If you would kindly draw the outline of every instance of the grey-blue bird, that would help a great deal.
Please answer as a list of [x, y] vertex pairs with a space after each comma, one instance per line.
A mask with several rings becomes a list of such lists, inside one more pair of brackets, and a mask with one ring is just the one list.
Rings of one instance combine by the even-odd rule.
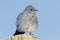
[[38, 25], [38, 22], [36, 14], [35, 14], [37, 10], [36, 10], [34, 6], [30, 5], [26, 7], [23, 12], [22, 12], [17, 16], [16, 23], [16, 27], [17, 27], [16, 31], [14, 35], [23, 34], [26, 32], [30, 33], [30, 34], [37, 29]]

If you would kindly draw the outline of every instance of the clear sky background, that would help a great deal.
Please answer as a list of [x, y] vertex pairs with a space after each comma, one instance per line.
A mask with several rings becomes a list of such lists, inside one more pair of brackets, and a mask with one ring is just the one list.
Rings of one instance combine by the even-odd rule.
[[14, 33], [16, 29], [16, 18], [18, 14], [22, 12], [25, 8], [26, 6], [31, 5], [36, 6], [34, 7], [40, 11], [36, 12], [38, 14], [36, 14], [38, 18], [39, 23], [38, 24], [38, 28], [34, 33], [33, 31], [34, 36], [38, 37], [42, 40], [60, 40], [60, 0], [0, 0], [0, 38], [9, 37], [7, 36], [12, 36]]

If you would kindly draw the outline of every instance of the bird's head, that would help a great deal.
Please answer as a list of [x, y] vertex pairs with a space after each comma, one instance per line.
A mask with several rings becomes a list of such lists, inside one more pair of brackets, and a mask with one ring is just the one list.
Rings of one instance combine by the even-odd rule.
[[30, 5], [26, 7], [24, 11], [29, 11], [27, 12], [31, 13], [39, 10], [36, 10], [34, 6]]

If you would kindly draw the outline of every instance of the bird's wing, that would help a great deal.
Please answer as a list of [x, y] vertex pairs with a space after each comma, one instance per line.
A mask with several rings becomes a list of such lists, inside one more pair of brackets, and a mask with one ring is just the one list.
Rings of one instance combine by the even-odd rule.
[[18, 28], [19, 26], [22, 21], [23, 13], [21, 13], [17, 16], [16, 25]]

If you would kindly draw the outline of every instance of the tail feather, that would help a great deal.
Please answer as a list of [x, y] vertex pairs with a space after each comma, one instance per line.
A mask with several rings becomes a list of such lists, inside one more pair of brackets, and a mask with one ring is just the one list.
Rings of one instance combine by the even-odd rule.
[[13, 34], [15, 35], [24, 34], [26, 32], [19, 32], [17, 29], [15, 33]]

